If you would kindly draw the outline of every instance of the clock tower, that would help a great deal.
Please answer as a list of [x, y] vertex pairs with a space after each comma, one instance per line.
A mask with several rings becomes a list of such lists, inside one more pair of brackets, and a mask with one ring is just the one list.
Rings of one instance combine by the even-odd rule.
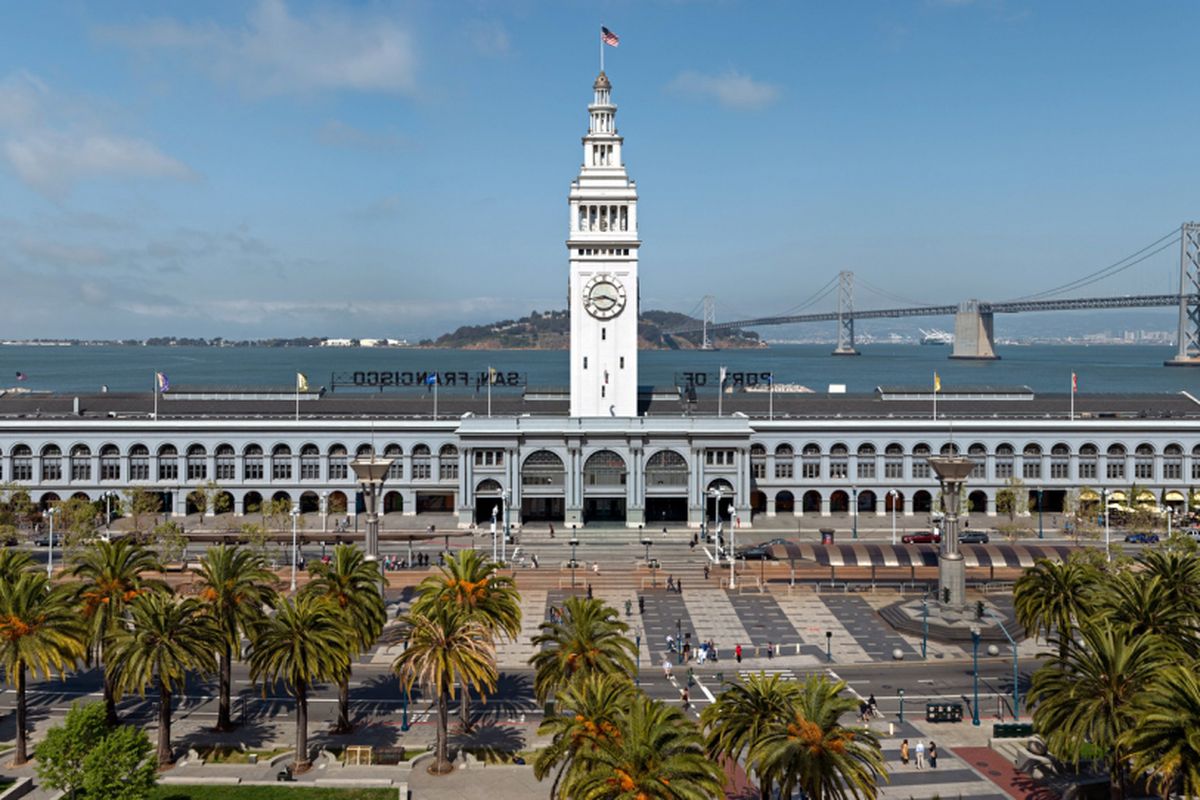
[[616, 107], [611, 102], [611, 83], [603, 70], [595, 80], [593, 101], [589, 106], [589, 131], [583, 138], [583, 164], [569, 191], [569, 277], [571, 417], [637, 417], [638, 343], [638, 315], [639, 309], [637, 207], [636, 183], [628, 178], [622, 159], [622, 141], [615, 124]]

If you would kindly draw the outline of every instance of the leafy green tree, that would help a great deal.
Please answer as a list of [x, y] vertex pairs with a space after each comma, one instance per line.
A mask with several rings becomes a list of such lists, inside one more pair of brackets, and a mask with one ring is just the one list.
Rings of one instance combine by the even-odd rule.
[[1090, 743], [1106, 753], [1111, 775], [1122, 785], [1127, 754], [1125, 748], [1128, 732], [1138, 727], [1139, 718], [1135, 699], [1168, 664], [1177, 651], [1166, 648], [1149, 633], [1131, 637], [1126, 631], [1101, 621], [1085, 620], [1079, 627], [1080, 646], [1068, 648], [1066, 658], [1056, 657], [1035, 672], [1029, 697], [1035, 726], [1042, 734], [1049, 749], [1060, 758], [1079, 764], [1084, 743]]
[[16, 688], [16, 743], [14, 763], [20, 765], [27, 761], [27, 715], [26, 680], [28, 672], [48, 677], [55, 672], [62, 675], [82, 657], [85, 647], [87, 629], [77, 610], [70, 587], [52, 584], [47, 576], [39, 570], [25, 570], [0, 582], [0, 661], [7, 679]]
[[1100, 576], [1079, 559], [1071, 558], [1062, 562], [1040, 560], [1020, 577], [1014, 585], [1013, 602], [1017, 620], [1026, 630], [1049, 639], [1052, 634], [1061, 633], [1058, 639], [1060, 658], [1064, 658], [1072, 640], [1070, 634], [1076, 621], [1086, 615], [1091, 609], [1090, 595]]
[[879, 781], [888, 779], [878, 738], [869, 728], [844, 726], [839, 719], [857, 710], [857, 700], [843, 694], [846, 684], [841, 681], [832, 681], [824, 675], [810, 675], [798, 689], [798, 695], [786, 722], [770, 726], [750, 751], [750, 759], [780, 787], [782, 796], [791, 797], [797, 789], [813, 800], [845, 800], [849, 798], [876, 798]]
[[163, 593], [143, 593], [130, 602], [128, 626], [119, 629], [113, 638], [109, 652], [112, 665], [117, 677], [117, 688], [124, 691], [137, 691], [144, 695], [147, 687], [153, 687], [158, 693], [158, 732], [157, 759], [160, 770], [174, 761], [171, 744], [172, 693], [182, 687], [188, 672], [213, 672], [216, 668], [215, 652], [222, 638], [216, 622], [199, 601], [193, 598], [178, 599]]
[[[711, 759], [740, 762], [753, 750], [769, 729], [788, 723], [792, 716], [792, 711], [798, 696], [798, 686], [794, 683], [782, 680], [777, 673], [768, 675], [761, 672], [749, 675], [744, 681], [736, 681], [701, 712], [701, 725], [707, 732], [706, 749]], [[772, 777], [757, 760], [751, 759], [746, 764], [757, 774], [761, 797], [765, 800], [771, 796]]]
[[538, 729], [539, 736], [551, 736], [550, 744], [539, 752], [533, 764], [535, 778], [541, 782], [554, 771], [555, 777], [549, 796], [554, 800], [559, 797], [559, 787], [565, 776], [570, 783], [572, 772], [584, 762], [578, 758], [581, 751], [589, 752], [620, 735], [620, 716], [627, 708], [635, 692], [626, 675], [589, 675], [573, 682], [559, 693], [554, 714], [547, 715]]
[[562, 622], [542, 622], [540, 634], [533, 639], [536, 651], [529, 661], [536, 671], [534, 686], [538, 701], [543, 703], [556, 694], [579, 674], [632, 674], [634, 670], [635, 644], [625, 636], [629, 626], [620, 621], [618, 612], [598, 599], [572, 597], [565, 601]]
[[995, 502], [997, 512], [1006, 516], [1007, 520], [998, 524], [997, 528], [1011, 540], [1033, 532], [1028, 517], [1030, 504], [1027, 490], [1023, 481], [1014, 476], [1006, 479], [1004, 488], [997, 492]]
[[1137, 724], [1121, 736], [1122, 749], [1129, 755], [1133, 773], [1149, 775], [1149, 784], [1161, 796], [1200, 797], [1200, 681], [1194, 664], [1175, 664], [1163, 670], [1147, 690], [1134, 700]]
[[719, 765], [707, 757], [700, 730], [678, 710], [638, 692], [631, 699], [627, 710], [619, 716], [619, 734], [603, 740], [587, 751], [580, 768], [565, 776], [562, 796], [580, 800], [620, 799], [671, 800], [699, 800], [723, 795], [724, 775]]
[[162, 561], [168, 563], [182, 561], [188, 547], [188, 539], [181, 524], [173, 520], [167, 520], [155, 526], [152, 532], [152, 546]]
[[436, 758], [429, 771], [434, 774], [446, 774], [453, 769], [448, 757], [448, 728], [449, 706], [458, 685], [462, 685], [480, 692], [493, 691], [498, 678], [495, 665], [494, 646], [488, 630], [478, 620], [449, 604], [439, 604], [424, 614], [409, 614], [401, 620], [410, 630], [405, 650], [395, 660], [393, 667], [406, 691], [418, 683], [436, 698], [438, 709]]
[[[414, 612], [419, 613], [438, 603], [451, 603], [482, 623], [494, 639], [502, 635], [514, 640], [521, 629], [520, 597], [511, 577], [501, 575], [497, 564], [486, 559], [477, 550], [464, 550], [458, 555], [449, 555], [437, 574], [425, 578], [418, 587], [419, 596], [414, 606]], [[464, 690], [461, 694], [461, 723], [464, 730], [470, 729], [469, 693]]]
[[231, 666], [234, 659], [241, 659], [241, 642], [263, 618], [264, 606], [272, 606], [277, 602], [275, 588], [276, 576], [267, 570], [261, 556], [245, 549], [220, 545], [206, 550], [196, 571], [199, 585], [199, 598], [214, 619], [221, 633], [219, 660], [219, 694], [217, 731], [233, 730], [231, 715]]
[[42, 784], [48, 788], [66, 791], [69, 797], [74, 797], [77, 790], [83, 786], [86, 758], [109, 732], [105, 719], [106, 713], [102, 703], [81, 704], [77, 702], [72, 705], [61, 725], [52, 726], [36, 749], [37, 772]]
[[112, 637], [123, 623], [128, 603], [142, 593], [167, 590], [162, 580], [146, 578], [146, 572], [162, 572], [161, 564], [153, 553], [141, 545], [125, 539], [108, 542], [102, 541], [76, 555], [71, 574], [80, 581], [77, 590], [83, 619], [89, 626], [89, 647], [92, 657], [104, 667], [104, 696], [110, 726], [118, 722], [115, 700], [115, 676], [108, 667], [105, 651]]
[[282, 680], [289, 691], [295, 696], [297, 721], [295, 767], [302, 772], [311, 766], [308, 750], [308, 693], [312, 686], [323, 681], [339, 679], [348, 667], [345, 649], [346, 634], [338, 610], [325, 599], [313, 594], [300, 594], [281, 602], [274, 613], [253, 628], [248, 658], [251, 670], [251, 680], [262, 680], [273, 683]]
[[147, 518], [153, 518], [162, 512], [162, 500], [159, 494], [150, 492], [141, 487], [131, 487], [124, 490], [123, 506], [125, 515], [129, 517], [133, 532], [140, 536], [147, 526]]
[[[280, 498], [264, 502], [262, 507], [263, 525], [269, 530], [274, 530], [280, 532], [290, 531], [292, 523], [291, 514], [293, 506], [290, 500]], [[303, 516], [297, 522], [303, 528]]]
[[[379, 637], [386, 622], [386, 609], [383, 598], [383, 589], [386, 582], [378, 561], [367, 560], [362, 550], [348, 544], [340, 544], [334, 547], [329, 563], [315, 561], [310, 568], [312, 578], [304, 590], [324, 598], [332, 604], [341, 618], [342, 627], [347, 637], [345, 648], [352, 658], [369, 649]], [[344, 733], [353, 729], [349, 713], [349, 683], [351, 670], [348, 662], [346, 670], [339, 680], [339, 709], [335, 732]]]
[[246, 542], [247, 546], [255, 555], [264, 560], [267, 558], [271, 537], [264, 525], [246, 522], [242, 524], [240, 530], [241, 536]]
[[64, 551], [70, 556], [78, 550], [83, 542], [90, 539], [95, 535], [97, 511], [95, 505], [84, 497], [73, 497], [56, 504], [55, 530]]
[[118, 726], [105, 736], [85, 758], [83, 788], [86, 800], [145, 800], [150, 797], [157, 780], [155, 766], [151, 758], [152, 746], [145, 732], [131, 726]]

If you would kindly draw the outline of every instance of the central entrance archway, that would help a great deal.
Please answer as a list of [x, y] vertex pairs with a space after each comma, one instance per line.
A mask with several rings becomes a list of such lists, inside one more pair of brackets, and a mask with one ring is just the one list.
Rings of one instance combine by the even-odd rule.
[[[706, 490], [706, 519], [711, 521], [715, 518], [720, 521], [731, 522], [734, 511], [734, 490], [732, 484], [726, 479], [717, 479], [710, 482]], [[717, 494], [720, 495], [720, 513], [717, 517]]]
[[603, 523], [624, 523], [626, 519], [626, 483], [627, 473], [625, 461], [619, 454], [611, 450], [602, 450], [594, 453], [585, 461], [583, 472], [583, 489], [584, 493], [583, 514], [583, 524], [596, 522]]
[[565, 499], [566, 473], [563, 461], [557, 454], [547, 450], [537, 450], [525, 458], [521, 468], [521, 484], [522, 488], [521, 517], [523, 522], [534, 521], [563, 521], [565, 517]]
[[688, 518], [687, 488], [689, 477], [689, 469], [686, 459], [674, 450], [661, 450], [650, 456], [646, 463], [645, 473], [646, 498], [645, 502], [646, 524], [651, 525], [665, 525], [669, 523], [686, 522]]

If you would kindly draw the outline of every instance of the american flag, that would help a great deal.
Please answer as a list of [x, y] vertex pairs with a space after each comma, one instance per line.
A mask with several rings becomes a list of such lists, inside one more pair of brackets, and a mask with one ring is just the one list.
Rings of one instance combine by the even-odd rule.
[[28, 378], [25, 373], [18, 371], [16, 374], [16, 381], [24, 381]]
[[607, 28], [602, 26], [601, 32], [602, 34], [602, 41], [607, 45], [614, 47], [619, 46], [619, 37]]

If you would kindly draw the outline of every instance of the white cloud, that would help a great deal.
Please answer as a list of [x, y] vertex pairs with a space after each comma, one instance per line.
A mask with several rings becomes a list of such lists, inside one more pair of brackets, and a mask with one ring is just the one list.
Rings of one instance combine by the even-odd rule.
[[748, 76], [736, 71], [730, 71], [717, 75], [709, 75], [690, 70], [683, 72], [667, 85], [668, 90], [684, 95], [715, 100], [721, 105], [732, 110], [747, 111], [761, 110], [775, 102], [781, 91], [772, 84], [757, 81]]
[[409, 143], [404, 137], [392, 132], [379, 132], [362, 129], [338, 120], [328, 120], [317, 132], [317, 141], [328, 146], [366, 150], [376, 152], [393, 152], [407, 148]]
[[78, 181], [96, 178], [158, 178], [187, 179], [195, 177], [193, 171], [145, 139], [113, 133], [105, 129], [103, 122], [87, 114], [87, 99], [58, 95], [35, 76], [20, 71], [0, 81], [0, 154], [20, 180], [35, 191], [53, 199], [62, 199]]
[[137, 24], [99, 27], [96, 32], [101, 39], [141, 52], [157, 51], [194, 56], [198, 64], [220, 79], [235, 83], [252, 94], [281, 94], [328, 90], [410, 93], [415, 90], [416, 56], [411, 34], [393, 20], [377, 14], [354, 13], [347, 10], [317, 12], [304, 17], [292, 15], [283, 0], [260, 0], [241, 26], [226, 28], [212, 24], [186, 24], [166, 18]]

